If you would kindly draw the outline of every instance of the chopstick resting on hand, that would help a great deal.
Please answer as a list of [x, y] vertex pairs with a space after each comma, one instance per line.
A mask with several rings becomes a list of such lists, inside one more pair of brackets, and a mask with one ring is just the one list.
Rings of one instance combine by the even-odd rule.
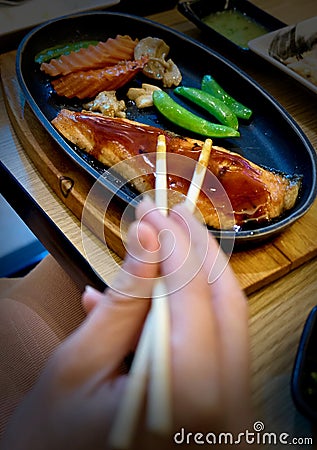
[[[168, 297], [163, 279], [158, 278], [154, 286], [152, 297], [152, 305], [144, 326], [129, 374], [126, 389], [111, 431], [109, 439], [112, 448], [124, 450], [129, 449], [138, 423], [144, 398], [146, 394], [147, 380], [149, 384], [146, 418], [147, 427], [153, 432], [163, 435], [168, 435], [172, 430], [172, 405], [171, 400], [172, 394], [170, 329], [170, 319]], [[164, 135], [159, 135], [157, 143], [156, 165], [155, 203], [163, 215], [168, 215], [168, 209], [166, 155], [166, 141]], [[206, 172], [212, 146], [212, 139], [206, 139], [194, 172], [185, 202], [190, 211], [194, 212], [196, 204]]]

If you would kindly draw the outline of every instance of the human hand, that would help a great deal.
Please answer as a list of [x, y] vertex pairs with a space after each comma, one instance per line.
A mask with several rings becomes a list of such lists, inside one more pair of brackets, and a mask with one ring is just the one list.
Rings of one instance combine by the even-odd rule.
[[[135, 347], [149, 308], [153, 284], [159, 269], [164, 277], [169, 293], [172, 327], [171, 331], [173, 400], [175, 432], [180, 427], [185, 427], [190, 431], [222, 431], [238, 429], [241, 424], [236, 421], [237, 413], [242, 423], [247, 417], [247, 407], [240, 407], [248, 403], [248, 349], [246, 301], [225, 258], [214, 239], [207, 235], [204, 228], [182, 207], [177, 207], [167, 218], [156, 211], [153, 204], [145, 201], [140, 205], [138, 213], [141, 221], [131, 226], [128, 237], [128, 254], [124, 264], [112, 286], [103, 294], [89, 288], [83, 296], [83, 304], [87, 312], [87, 319], [60, 347], [52, 357], [34, 389], [19, 408], [8, 431], [3, 448], [12, 450], [63, 449], [107, 449], [107, 437], [128, 377], [120, 371], [124, 359]], [[208, 284], [209, 274], [217, 280]], [[137, 448], [141, 448], [143, 437], [138, 440]], [[215, 271], [215, 259], [220, 266]]]
[[[153, 281], [157, 274], [157, 265], [151, 263], [152, 253], [157, 249], [158, 245], [154, 231], [146, 224], [137, 225], [133, 224], [129, 230], [128, 241], [128, 253], [122, 268], [113, 284], [123, 289], [127, 296], [114, 289], [107, 289], [104, 294], [90, 288], [83, 295], [82, 302], [88, 316], [80, 327], [61, 344], [51, 357], [34, 388], [20, 405], [10, 423], [0, 449], [13, 450], [51, 450], [105, 449], [111, 421], [119, 400], [126, 375], [118, 376], [124, 369], [123, 360], [133, 351], [149, 308]], [[138, 227], [139, 241], [136, 237]], [[148, 276], [151, 282], [145, 282]]]
[[247, 301], [229, 264], [228, 259], [207, 229], [193, 217], [182, 204], [176, 206], [166, 219], [150, 202], [142, 202], [137, 216], [155, 229], [159, 237], [161, 257], [161, 275], [164, 279], [168, 291], [171, 314], [171, 332], [173, 383], [173, 400], [175, 428], [185, 427], [190, 431], [197, 430], [238, 432], [245, 430], [250, 418], [250, 373]]

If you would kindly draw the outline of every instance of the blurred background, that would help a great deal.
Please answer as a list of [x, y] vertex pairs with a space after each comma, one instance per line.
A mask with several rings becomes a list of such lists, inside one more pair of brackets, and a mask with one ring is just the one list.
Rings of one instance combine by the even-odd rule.
[[[141, 0], [56, 0], [49, 2], [39, 0], [0, 0], [0, 53], [15, 50], [27, 32], [39, 23], [66, 14], [92, 9], [118, 11], [141, 16], [148, 15], [175, 7], [178, 2], [174, 0], [163, 0], [157, 1]], [[48, 252], [0, 193], [0, 277], [9, 277], [22, 276], [35, 266]]]

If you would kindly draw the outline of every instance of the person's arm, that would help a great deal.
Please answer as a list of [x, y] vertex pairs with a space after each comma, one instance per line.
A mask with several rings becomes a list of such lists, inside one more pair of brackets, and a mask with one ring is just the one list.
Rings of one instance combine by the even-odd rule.
[[[83, 303], [87, 312], [87, 319], [58, 349], [52, 356], [38, 382], [18, 409], [12, 419], [1, 448], [10, 450], [69, 449], [76, 450], [107, 449], [107, 438], [129, 375], [123, 373], [125, 357], [135, 348], [150, 306], [152, 288], [159, 271], [163, 276], [168, 290], [171, 314], [171, 332], [174, 433], [182, 427], [189, 432], [241, 431], [240, 427], [245, 426], [248, 419], [249, 391], [247, 312], [246, 301], [224, 256], [206, 230], [182, 207], [177, 207], [167, 218], [160, 214], [151, 202], [144, 201], [137, 211], [140, 219], [131, 226], [128, 236], [128, 254], [118, 276], [104, 294], [90, 288], [83, 294]], [[148, 436], [141, 423], [135, 448], [149, 448]], [[174, 445], [174, 434], [165, 440], [164, 449]], [[212, 268], [216, 262], [221, 269], [216, 280]]]

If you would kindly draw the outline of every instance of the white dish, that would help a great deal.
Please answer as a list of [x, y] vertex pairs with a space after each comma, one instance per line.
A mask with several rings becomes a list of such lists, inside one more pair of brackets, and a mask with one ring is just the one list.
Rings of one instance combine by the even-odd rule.
[[119, 3], [121, 0], [55, 0], [51, 1], [35, 0], [28, 0], [14, 6], [8, 5], [0, 5], [0, 37], [13, 32], [25, 29], [64, 15], [71, 14], [88, 10], [106, 8]]
[[[276, 59], [269, 54], [269, 49], [272, 41], [275, 36], [280, 33], [292, 29], [295, 25], [290, 25], [278, 30], [269, 33], [252, 40], [248, 44], [249, 48], [254, 52], [296, 80], [309, 89], [313, 92], [317, 94], [317, 86], [308, 79], [296, 72], [285, 64]], [[303, 22], [298, 23], [296, 26], [299, 29], [303, 29], [307, 33], [317, 32], [317, 17], [314, 17]]]

